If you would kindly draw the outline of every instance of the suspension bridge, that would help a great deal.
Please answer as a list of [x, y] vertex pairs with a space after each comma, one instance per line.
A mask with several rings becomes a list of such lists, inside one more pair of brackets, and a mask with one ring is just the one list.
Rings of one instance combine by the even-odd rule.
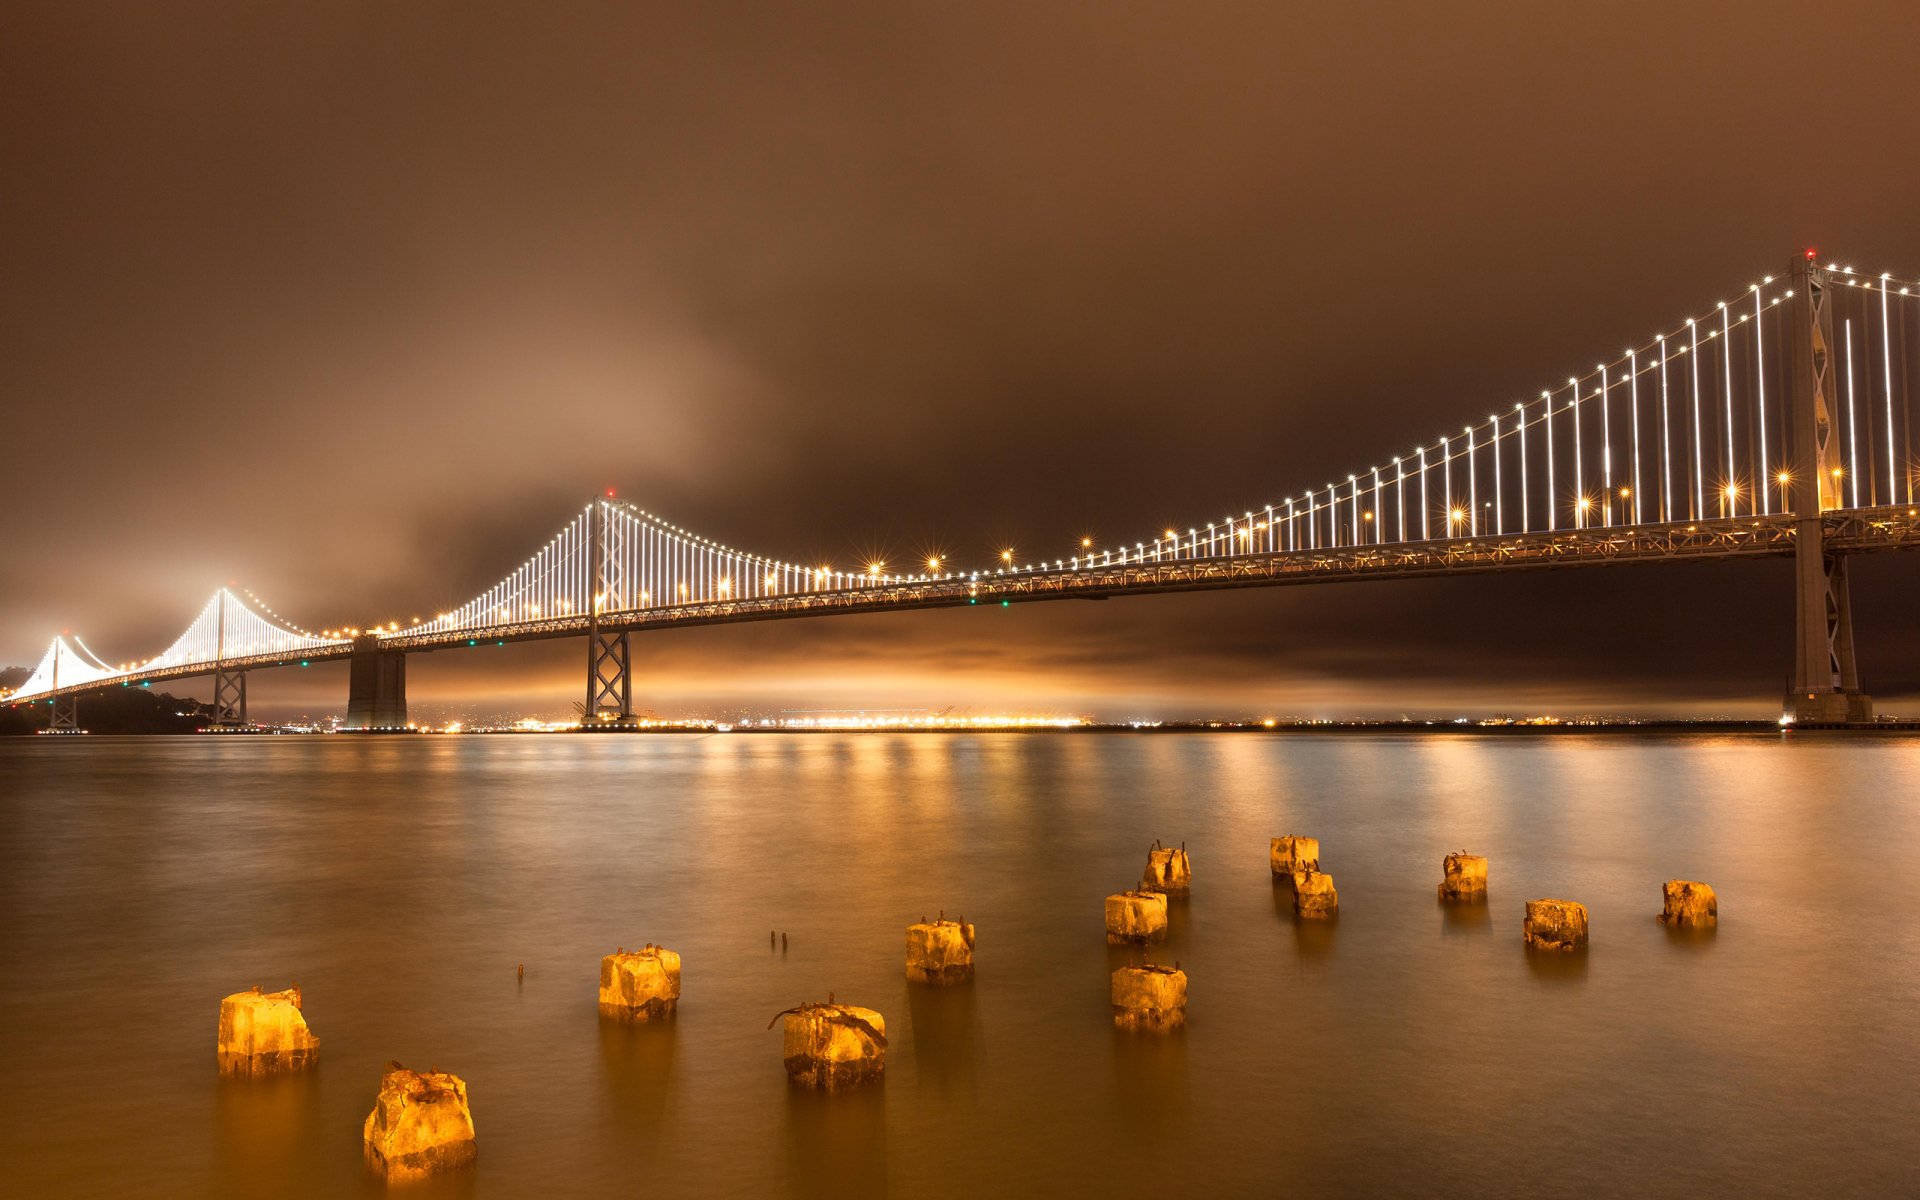
[[245, 727], [248, 671], [331, 660], [349, 661], [349, 729], [405, 729], [407, 654], [569, 636], [587, 641], [584, 728], [634, 727], [631, 635], [670, 627], [1028, 601], [1685, 560], [1779, 557], [1795, 560], [1795, 633], [1784, 720], [1837, 725], [1873, 719], [1854, 655], [1847, 562], [1856, 554], [1920, 548], [1920, 463], [1914, 445], [1916, 355], [1920, 357], [1920, 281], [1818, 262], [1811, 251], [1788, 268], [1531, 396], [1471, 415], [1442, 435], [1257, 508], [1046, 561], [1001, 560], [964, 570], [931, 558], [920, 572], [890, 574], [880, 562], [848, 568], [767, 558], [706, 539], [610, 494], [591, 500], [525, 562], [466, 604], [405, 627], [302, 629], [232, 587], [218, 590], [175, 642], [150, 660], [109, 664], [76, 636], [56, 636], [29, 678], [4, 701], [50, 705], [52, 730], [77, 730], [77, 698], [108, 688], [211, 675], [217, 726]]

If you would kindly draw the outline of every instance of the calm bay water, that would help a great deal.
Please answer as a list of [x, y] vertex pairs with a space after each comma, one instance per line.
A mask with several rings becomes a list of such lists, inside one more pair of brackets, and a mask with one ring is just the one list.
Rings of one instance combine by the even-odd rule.
[[[1869, 739], [1379, 736], [736, 736], [6, 740], [0, 746], [0, 1193], [13, 1196], [336, 1196], [379, 1192], [360, 1166], [359, 1131], [387, 1059], [467, 1078], [481, 1146], [477, 1169], [410, 1195], [794, 1195], [1407, 1194], [1745, 1196], [1914, 1194], [1920, 1185], [1920, 743]], [[1191, 975], [1190, 1027], [1172, 1038], [1117, 1034], [1110, 1026], [1101, 897], [1136, 881], [1153, 838], [1189, 846], [1196, 882], [1162, 951]], [[773, 1013], [828, 994], [884, 1012], [892, 1045], [884, 1084], [827, 1098], [788, 1088]], [[323, 1061], [313, 1075], [250, 1085], [217, 1079], [212, 1044], [222, 994], [299, 982]], [[656, 1028], [603, 1025], [594, 1006], [599, 956], [652, 940], [685, 955], [680, 1016]], [[977, 981], [957, 990], [909, 988], [902, 971], [904, 925], [943, 908], [979, 925]], [[1266, 867], [1268, 837], [1316, 834], [1342, 900], [1334, 926], [1297, 925]], [[1522, 901], [1539, 895], [1583, 900], [1595, 942], [1584, 960], [1539, 962], [1520, 949]], [[1677, 937], [1654, 921], [1669, 877], [1704, 878], [1721, 893], [1717, 935]], [[1489, 906], [1463, 915], [1436, 905], [1441, 855], [1463, 847], [1492, 857]]]

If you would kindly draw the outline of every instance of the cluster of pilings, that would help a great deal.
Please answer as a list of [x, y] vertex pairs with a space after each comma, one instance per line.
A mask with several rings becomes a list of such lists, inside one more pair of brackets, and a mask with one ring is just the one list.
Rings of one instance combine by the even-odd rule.
[[[1188, 978], [1177, 959], [1170, 968], [1145, 958], [1145, 948], [1167, 940], [1169, 903], [1187, 898], [1192, 888], [1192, 867], [1183, 842], [1179, 849], [1166, 848], [1157, 840], [1149, 850], [1141, 886], [1106, 896], [1104, 909], [1107, 943], [1141, 947], [1142, 959], [1113, 972], [1110, 984], [1115, 1027], [1161, 1033], [1184, 1027]], [[1303, 922], [1336, 920], [1340, 904], [1332, 875], [1322, 869], [1320, 841], [1313, 837], [1290, 834], [1270, 839], [1269, 864], [1275, 883], [1291, 895], [1294, 916]], [[1585, 905], [1575, 901], [1547, 898], [1526, 901], [1521, 943], [1528, 952], [1573, 953], [1587, 949], [1590, 925]], [[1488, 858], [1462, 851], [1443, 856], [1437, 897], [1442, 905], [1485, 905], [1488, 897]], [[1699, 881], [1671, 880], [1664, 883], [1661, 922], [1673, 927], [1710, 928], [1717, 926], [1717, 898], [1711, 886]]]
[[[368, 1169], [390, 1183], [412, 1180], [472, 1164], [478, 1156], [466, 1081], [434, 1067], [420, 1073], [392, 1061], [384, 1072], [361, 1134]], [[1111, 1012], [1116, 1029], [1164, 1034], [1185, 1027], [1188, 981], [1179, 961], [1159, 965], [1144, 958], [1145, 948], [1167, 939], [1169, 903], [1184, 900], [1193, 886], [1191, 863], [1184, 844], [1176, 849], [1153, 843], [1140, 885], [1105, 898], [1107, 943], [1141, 948], [1143, 957], [1110, 973]], [[882, 1078], [888, 1046], [885, 1017], [876, 1010], [840, 1003], [830, 992], [825, 1002], [806, 1002], [775, 1014], [767, 1029], [783, 1022], [782, 1060], [794, 1085], [832, 1091]], [[296, 983], [283, 991], [263, 992], [259, 987], [224, 997], [220, 1006], [216, 1057], [221, 1074], [245, 1080], [314, 1068], [321, 1044], [306, 1022], [301, 989]], [[673, 1020], [681, 995], [681, 956], [651, 942], [638, 949], [618, 948], [600, 961], [597, 1001], [602, 1018], [626, 1023]], [[932, 921], [924, 917], [906, 928], [905, 971], [912, 984], [939, 987], [972, 983], [976, 929], [964, 916], [949, 920], [942, 911]], [[1275, 881], [1291, 891], [1298, 919], [1323, 922], [1338, 916], [1338, 898], [1331, 875], [1323, 871], [1318, 839], [1288, 834], [1270, 841], [1269, 861]], [[1588, 946], [1588, 913], [1583, 904], [1559, 898], [1526, 901], [1521, 940], [1529, 952], [1579, 952]], [[1660, 921], [1672, 926], [1713, 927], [1717, 922], [1717, 897], [1706, 883], [1673, 879], [1665, 883]], [[1441, 904], [1486, 904], [1489, 860], [1463, 851], [1444, 856], [1438, 893]]]
[[[373, 1107], [362, 1126], [363, 1155], [370, 1171], [389, 1182], [407, 1182], [476, 1162], [477, 1146], [465, 1079], [437, 1068], [418, 1073], [393, 1060], [382, 1075]], [[776, 1015], [769, 1028], [784, 1017], [783, 1063], [794, 1084], [833, 1090], [878, 1079], [884, 1072], [887, 1043], [885, 1017], [875, 1010], [838, 1003], [830, 992], [824, 1003], [804, 1003]], [[220, 1073], [235, 1079], [254, 1079], [312, 1069], [318, 1065], [320, 1041], [306, 1022], [301, 989], [296, 984], [280, 992], [263, 992], [259, 986], [225, 997], [220, 1004], [216, 1052]], [[619, 947], [600, 961], [597, 1001], [603, 1019], [624, 1022], [664, 1021], [675, 1017], [681, 993], [681, 955], [665, 947], [649, 943], [636, 950]], [[933, 987], [971, 983], [976, 928], [963, 917], [949, 921], [943, 912], [907, 926], [905, 965], [908, 980]]]

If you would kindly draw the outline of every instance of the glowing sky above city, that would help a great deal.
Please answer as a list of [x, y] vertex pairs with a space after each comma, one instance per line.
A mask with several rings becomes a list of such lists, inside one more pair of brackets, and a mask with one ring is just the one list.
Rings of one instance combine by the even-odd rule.
[[[985, 564], [1005, 545], [1036, 558], [1259, 508], [1510, 404], [1731, 293], [1810, 245], [1871, 270], [1920, 272], [1919, 169], [1904, 132], [1920, 106], [1913, 4], [1660, 6], [1144, 4], [520, 5], [334, 3], [300, 11], [186, 2], [164, 5], [15, 4], [0, 27], [0, 472], [7, 494], [0, 590], [0, 663], [30, 664], [63, 628], [115, 661], [155, 653], [230, 579], [310, 628], [406, 619], [464, 600], [519, 562], [602, 488], [728, 544], [796, 561]], [[637, 640], [642, 703], [664, 715], [732, 707], [1013, 707], [1129, 716], [1585, 710], [1771, 714], [1792, 650], [1786, 561], [1343, 585], [675, 631]], [[573, 642], [414, 658], [408, 680], [415, 705], [558, 713], [581, 692], [584, 649]], [[1857, 633], [1868, 691], [1920, 701], [1920, 638], [1909, 616], [1920, 560], [1887, 556], [1855, 567]], [[343, 708], [343, 669], [255, 674], [255, 715]]]

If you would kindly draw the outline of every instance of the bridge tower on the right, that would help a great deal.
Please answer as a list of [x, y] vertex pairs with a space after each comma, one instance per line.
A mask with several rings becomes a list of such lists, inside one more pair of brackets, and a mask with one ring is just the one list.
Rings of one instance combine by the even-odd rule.
[[1825, 549], [1823, 512], [1844, 506], [1841, 493], [1842, 474], [1856, 465], [1842, 463], [1835, 435], [1836, 398], [1830, 282], [1810, 251], [1794, 262], [1788, 324], [1788, 386], [1785, 400], [1790, 446], [1787, 484], [1795, 520], [1795, 651], [1791, 690], [1786, 694], [1783, 715], [1798, 723], [1831, 724], [1873, 720], [1872, 698], [1861, 690], [1855, 654], [1846, 556]]

